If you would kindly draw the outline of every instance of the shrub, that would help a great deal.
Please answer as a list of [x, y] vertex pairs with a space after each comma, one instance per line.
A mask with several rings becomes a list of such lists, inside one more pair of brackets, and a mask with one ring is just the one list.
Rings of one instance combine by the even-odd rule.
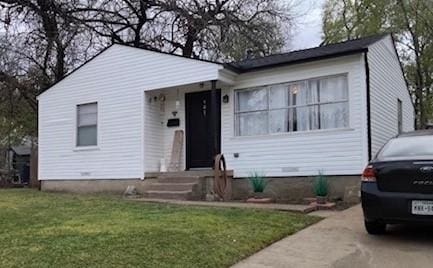
[[318, 175], [315, 179], [314, 182], [313, 187], [313, 191], [316, 196], [324, 197], [328, 195], [328, 185], [326, 176], [324, 175], [322, 171], [320, 171]]
[[264, 178], [264, 174], [262, 174], [257, 172], [253, 172], [249, 175], [248, 179], [252, 188], [255, 193], [262, 193], [265, 189], [267, 184]]

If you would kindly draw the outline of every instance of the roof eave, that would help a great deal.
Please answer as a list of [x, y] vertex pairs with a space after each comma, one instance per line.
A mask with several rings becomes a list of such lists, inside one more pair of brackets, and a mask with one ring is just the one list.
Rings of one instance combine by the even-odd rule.
[[317, 61], [334, 58], [346, 56], [356, 54], [367, 52], [368, 52], [368, 47], [365, 47], [365, 48], [349, 51], [322, 56], [315, 57], [287, 62], [284, 62], [267, 65], [258, 67], [244, 69], [233, 66], [232, 65], [230, 66], [233, 71], [239, 74], [244, 73], [259, 71], [272, 68], [280, 67], [304, 63]]
[[84, 66], [91, 61], [96, 58], [114, 45], [115, 44], [112, 44], [104, 48], [93, 56], [74, 69], [70, 72], [64, 75], [63, 78], [55, 82], [51, 85], [39, 91], [37, 95], [36, 94], [36, 99], [39, 99], [40, 96], [49, 90], [62, 81]]

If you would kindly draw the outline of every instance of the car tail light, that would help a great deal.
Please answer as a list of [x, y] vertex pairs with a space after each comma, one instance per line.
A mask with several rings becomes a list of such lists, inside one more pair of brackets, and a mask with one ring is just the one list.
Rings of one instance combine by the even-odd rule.
[[376, 182], [376, 177], [374, 169], [372, 165], [368, 165], [364, 170], [362, 176], [362, 182]]

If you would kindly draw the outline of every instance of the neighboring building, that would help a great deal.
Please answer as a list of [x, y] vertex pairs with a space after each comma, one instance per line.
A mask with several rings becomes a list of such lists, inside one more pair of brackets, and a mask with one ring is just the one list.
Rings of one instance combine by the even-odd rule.
[[12, 168], [16, 171], [17, 175], [17, 183], [22, 184], [28, 184], [30, 180], [30, 165], [31, 147], [28, 145], [21, 145], [17, 146], [13, 146], [11, 147], [12, 157]]
[[[39, 96], [39, 176], [44, 190], [95, 191], [115, 190], [120, 192], [129, 184], [146, 184], [139, 181], [160, 170], [162, 158], [169, 167], [175, 130], [183, 130], [185, 135], [180, 163], [181, 169], [211, 168], [213, 155], [222, 152], [235, 178], [244, 178], [256, 170], [273, 179], [268, 188], [283, 200], [310, 194], [311, 179], [321, 171], [330, 176], [331, 192], [337, 197], [342, 197], [347, 187], [358, 185], [359, 175], [369, 160], [387, 140], [402, 131], [414, 130], [414, 110], [391, 35], [380, 35], [341, 43], [227, 64], [199, 60], [120, 45], [113, 45]], [[246, 179], [234, 179], [234, 198], [243, 198], [248, 192], [248, 184]]]
[[23, 145], [12, 146], [8, 149], [0, 149], [0, 181], [2, 176], [8, 179], [11, 183], [16, 184], [28, 184], [30, 179], [30, 164], [31, 146], [25, 142]]

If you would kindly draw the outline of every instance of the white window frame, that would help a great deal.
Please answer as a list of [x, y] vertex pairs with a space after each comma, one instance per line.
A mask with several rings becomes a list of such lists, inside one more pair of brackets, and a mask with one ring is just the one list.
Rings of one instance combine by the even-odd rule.
[[[350, 102], [349, 79], [348, 73], [340, 73], [342, 74], [329, 75], [282, 83], [277, 83], [266, 85], [234, 90], [234, 105], [233, 109], [234, 113], [234, 137], [250, 137], [266, 135], [278, 135], [291, 133], [308, 132], [316, 132], [334, 130], [340, 130], [349, 129], [351, 124], [350, 121]], [[334, 77], [345, 77], [347, 84], [347, 98], [343, 100], [320, 102], [320, 98], [318, 102], [299, 105], [292, 105], [289, 103], [287, 107], [275, 108], [270, 108], [270, 92], [272, 86], [279, 85], [289, 86], [304, 83], [308, 89], [311, 81], [319, 81], [322, 79], [328, 79]], [[314, 106], [318, 107], [318, 128], [313, 130], [306, 130], [296, 131], [290, 130], [285, 132], [273, 133], [270, 132], [270, 127], [269, 112], [279, 110], [287, 110], [306, 107], [314, 107]], [[320, 106], [330, 104], [337, 104], [339, 103], [347, 103], [348, 114], [347, 117], [348, 125], [340, 128], [320, 128]], [[248, 135], [239, 135], [238, 115], [245, 113], [253, 113], [256, 112], [268, 112], [267, 129], [266, 134]], [[259, 89], [265, 89], [267, 92], [267, 102], [266, 109], [262, 109], [246, 111], [237, 111], [238, 107], [238, 92], [258, 90]], [[293, 113], [290, 112], [289, 119], [293, 121]], [[290, 128], [292, 128], [293, 124], [290, 124]], [[320, 95], [320, 88], [319, 93]]]
[[398, 98], [397, 101], [397, 128], [398, 134], [404, 133], [403, 132], [403, 104], [402, 100]]
[[[89, 150], [98, 150], [99, 148], [99, 144], [100, 138], [99, 140], [100, 132], [100, 120], [99, 115], [100, 117], [99, 108], [99, 103], [96, 101], [89, 101], [91, 102], [87, 102], [76, 104], [75, 107], [75, 115], [74, 136], [74, 151]], [[89, 104], [95, 104], [96, 106], [96, 144], [94, 145], [79, 145], [78, 142], [78, 137], [79, 131], [78, 132], [79, 125], [78, 127], [79, 121], [79, 112], [78, 110], [79, 106], [87, 105], [91, 105]]]

